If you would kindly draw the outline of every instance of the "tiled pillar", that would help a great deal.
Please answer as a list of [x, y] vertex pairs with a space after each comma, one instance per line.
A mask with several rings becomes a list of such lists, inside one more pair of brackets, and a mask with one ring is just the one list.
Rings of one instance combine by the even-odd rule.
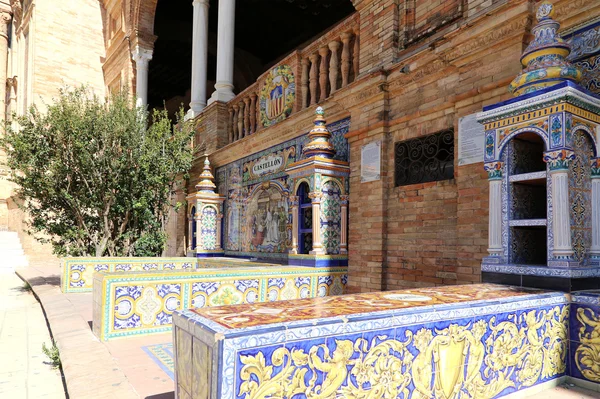
[[489, 185], [489, 219], [488, 242], [488, 251], [490, 256], [497, 257], [501, 257], [503, 253], [502, 238], [502, 171], [503, 163], [499, 162], [485, 163], [485, 168], [488, 173]]
[[298, 241], [299, 219], [299, 196], [290, 196], [290, 202], [292, 209], [292, 246], [289, 253], [292, 254], [298, 254]]
[[208, 30], [209, 0], [193, 0], [193, 26], [192, 49], [192, 70], [191, 93], [191, 100], [190, 105], [193, 116], [198, 115], [206, 105], [207, 78]]
[[217, 56], [217, 72], [215, 88], [216, 90], [212, 95], [209, 103], [216, 101], [227, 102], [235, 97], [233, 92], [234, 56], [235, 17], [235, 0], [219, 0], [218, 9]]
[[312, 202], [312, 225], [313, 245], [313, 249], [308, 254], [315, 255], [324, 255], [325, 252], [322, 246], [321, 237], [321, 230], [320, 207], [323, 194], [319, 192], [313, 192], [308, 195]]
[[[556, 260], [570, 260], [574, 254], [571, 241], [570, 211], [569, 206], [569, 188], [568, 167], [570, 162], [574, 157], [573, 151], [563, 149], [558, 151], [546, 152], [543, 159], [548, 163], [552, 181], [553, 244], [553, 255]], [[556, 266], [563, 266], [561, 263]]]
[[591, 258], [595, 260], [596, 263], [600, 262], [600, 158], [596, 158], [592, 160], [591, 174], [592, 188], [591, 198], [592, 216], [592, 244], [589, 253]]
[[216, 219], [216, 246], [215, 250], [220, 251], [222, 248], [221, 238], [222, 234], [221, 235], [222, 223], [223, 215], [219, 212]]
[[201, 242], [200, 244], [201, 238], [202, 224], [201, 215], [202, 215], [200, 207], [202, 204], [197, 202], [195, 219], [196, 223], [196, 248], [192, 248], [195, 252], [198, 248], [201, 248]]
[[347, 227], [348, 219], [347, 212], [349, 195], [341, 195], [341, 220], [340, 243], [340, 254], [348, 254], [347, 237]]
[[152, 58], [152, 50], [147, 49], [143, 49], [138, 46], [137, 45], [132, 54], [134, 60], [136, 64], [136, 95], [137, 99], [136, 104], [138, 106], [145, 107], [147, 104], [148, 82], [148, 75], [149, 63]]

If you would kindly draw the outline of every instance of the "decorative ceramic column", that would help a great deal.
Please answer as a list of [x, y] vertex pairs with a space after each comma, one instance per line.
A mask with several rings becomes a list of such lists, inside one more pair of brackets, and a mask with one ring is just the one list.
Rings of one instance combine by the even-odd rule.
[[329, 47], [324, 46], [319, 49], [319, 53], [321, 60], [319, 74], [320, 94], [319, 101], [324, 101], [327, 97], [328, 68], [327, 57], [329, 53]]
[[289, 252], [291, 254], [298, 254], [298, 238], [299, 220], [298, 222], [299, 216], [299, 196], [290, 196], [290, 203], [292, 210], [292, 244], [291, 248]]
[[347, 213], [348, 203], [349, 196], [347, 195], [340, 196], [341, 202], [341, 219], [340, 250], [340, 254], [348, 254], [347, 241], [347, 233], [348, 217]]
[[314, 255], [321, 255], [326, 254], [322, 246], [321, 231], [321, 213], [320, 208], [321, 202], [323, 195], [321, 192], [313, 192], [309, 194], [309, 197], [312, 201], [312, 231], [313, 241], [312, 245], [313, 249], [308, 253]]
[[503, 255], [502, 234], [502, 172], [503, 162], [492, 162], [485, 164], [485, 169], [488, 173], [489, 187], [489, 219], [488, 242], [488, 251], [490, 256], [495, 257], [500, 257]]
[[208, 158], [206, 157], [203, 170], [200, 176], [200, 180], [196, 185], [196, 192], [186, 197], [187, 201], [195, 203], [196, 211], [195, 219], [196, 225], [196, 248], [194, 248], [196, 257], [206, 257], [223, 256], [223, 251], [221, 241], [221, 235], [222, 205], [226, 198], [216, 193], [216, 187]]
[[350, 41], [352, 37], [352, 32], [345, 32], [341, 34], [341, 38], [343, 46], [342, 49], [341, 61], [342, 84], [342, 88], [347, 86], [349, 82], [350, 62]]
[[207, 74], [208, 40], [208, 26], [209, 0], [193, 0], [193, 26], [192, 49], [192, 65], [191, 100], [190, 104], [192, 116], [198, 115], [207, 104], [206, 96], [207, 86]]
[[340, 45], [339, 41], [331, 41], [328, 46], [331, 52], [331, 56], [330, 60], [329, 71], [330, 94], [333, 94], [337, 90], [338, 70], [339, 67], [338, 52]]
[[216, 248], [214, 248], [218, 251], [222, 251], [222, 245], [221, 240], [222, 232], [221, 234], [222, 224], [223, 214], [219, 213], [217, 217], [216, 224]]
[[563, 260], [571, 259], [574, 253], [572, 248], [571, 237], [569, 202], [569, 184], [568, 169], [569, 163], [574, 157], [573, 151], [564, 149], [556, 151], [546, 152], [543, 159], [548, 163], [552, 181], [552, 202], [553, 224], [553, 255], [556, 259]]
[[216, 101], [227, 102], [235, 97], [233, 92], [234, 56], [235, 15], [235, 0], [219, 0], [218, 11], [218, 26], [217, 49], [217, 72], [215, 88], [216, 90], [212, 95], [209, 103]]
[[596, 263], [600, 263], [600, 158], [596, 158], [592, 160], [591, 170], [592, 192], [591, 196], [592, 218], [592, 244], [589, 253], [591, 259], [595, 260]]
[[192, 217], [190, 219], [188, 222], [188, 235], [187, 252], [195, 250], [192, 248], [193, 238], [193, 224], [195, 219], [195, 215], [191, 215], [191, 208], [188, 212], [188, 215]]
[[308, 107], [308, 103], [309, 87], [308, 88], [310, 62], [308, 58], [304, 58], [301, 60], [302, 70], [301, 80], [302, 100], [302, 109]]
[[147, 49], [143, 49], [138, 46], [132, 52], [134, 62], [136, 63], [136, 95], [137, 99], [136, 104], [138, 106], [145, 107], [147, 104], [148, 82], [148, 73], [149, 63], [152, 58], [152, 50]]
[[12, 18], [9, 12], [2, 11], [0, 14], [0, 83], [0, 122], [6, 119], [6, 94], [7, 84], [8, 50], [8, 37], [10, 25], [10, 22]]
[[312, 54], [309, 58], [311, 63], [310, 76], [309, 74], [310, 92], [310, 104], [313, 105], [317, 104], [318, 100], [317, 96], [318, 80], [318, 64], [319, 54]]

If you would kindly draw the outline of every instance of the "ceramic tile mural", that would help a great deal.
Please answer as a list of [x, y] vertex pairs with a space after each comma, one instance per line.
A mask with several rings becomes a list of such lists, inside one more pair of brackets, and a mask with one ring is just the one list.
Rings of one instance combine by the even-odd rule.
[[[307, 134], [216, 169], [217, 186], [220, 194], [226, 196], [224, 216], [224, 248], [227, 254], [243, 256], [258, 256], [269, 259], [285, 259], [291, 244], [292, 234], [291, 229], [292, 221], [291, 208], [289, 204], [290, 189], [288, 175], [284, 172], [287, 166], [299, 160], [302, 149], [307, 141]], [[349, 130], [350, 118], [327, 125], [332, 135], [331, 141], [336, 149], [335, 159], [348, 161], [349, 153], [349, 144], [344, 136]], [[332, 237], [330, 242], [334, 243], [336, 238]], [[336, 248], [334, 244], [330, 248]]]
[[591, 228], [591, 177], [590, 168], [593, 151], [592, 143], [585, 132], [578, 130], [572, 136], [572, 146], [575, 156], [569, 167], [570, 171], [569, 178], [569, 201], [571, 208], [571, 240], [575, 259], [583, 264], [586, 262], [586, 254], [591, 245]]
[[596, 383], [600, 383], [600, 290], [594, 291], [582, 291], [574, 294], [572, 298], [570, 322], [570, 376], [590, 381]]
[[[442, 399], [464, 397], [495, 398], [563, 376], [567, 371], [569, 305], [565, 294], [490, 285], [473, 285], [366, 294], [288, 302], [294, 306], [281, 307], [280, 303], [247, 305], [178, 312], [175, 317], [175, 331], [189, 331], [187, 336], [176, 335], [175, 350], [177, 354], [190, 346], [185, 340], [199, 341], [209, 346], [218, 344], [221, 352], [215, 359], [220, 363], [213, 371], [213, 397], [221, 399], [333, 397]], [[191, 362], [186, 368], [192, 370], [197, 366]], [[233, 319], [234, 312], [239, 314], [239, 319]]]
[[113, 338], [170, 331], [172, 322], [172, 313], [179, 309], [198, 308], [247, 303], [252, 303], [342, 294], [345, 290], [347, 267], [316, 268], [283, 266], [275, 268], [271, 265], [267, 267], [243, 267], [189, 271], [169, 271], [118, 273], [99, 273], [94, 276], [93, 332], [102, 340], [108, 340]]
[[66, 257], [61, 259], [61, 290], [65, 293], [70, 293], [91, 292], [93, 285], [93, 274], [96, 272], [120, 272], [141, 271], [164, 270], [191, 270], [197, 268], [196, 260], [192, 258], [164, 258], [162, 257], [150, 258], [139, 257], [135, 258], [130, 257], [114, 258], [108, 257], [102, 258], [88, 257], [73, 257], [75, 258]]
[[600, 22], [596, 22], [588, 26], [581, 28], [574, 32], [565, 36], [566, 41], [571, 44], [572, 51], [569, 58], [575, 66], [579, 67], [583, 74], [583, 78], [581, 82], [581, 86], [595, 93], [600, 93]]

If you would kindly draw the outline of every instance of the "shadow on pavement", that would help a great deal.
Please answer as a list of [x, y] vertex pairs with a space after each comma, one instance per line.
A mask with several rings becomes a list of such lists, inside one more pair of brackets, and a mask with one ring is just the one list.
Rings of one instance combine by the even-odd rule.
[[174, 397], [174, 392], [168, 392], [164, 393], [150, 396], [148, 396], [144, 399], [173, 399]]

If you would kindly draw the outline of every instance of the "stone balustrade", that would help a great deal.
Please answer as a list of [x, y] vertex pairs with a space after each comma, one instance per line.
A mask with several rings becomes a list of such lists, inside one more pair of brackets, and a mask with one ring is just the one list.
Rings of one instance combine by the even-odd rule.
[[289, 66], [294, 76], [294, 100], [290, 110], [290, 114], [324, 101], [337, 91], [344, 88], [355, 80], [359, 73], [359, 14], [353, 14], [302, 49], [296, 50], [277, 63], [274, 67], [267, 71], [253, 84], [244, 90], [228, 103], [229, 116], [228, 125], [228, 143], [232, 143], [269, 126], [261, 116], [261, 106], [264, 114], [267, 106], [265, 96], [271, 93], [262, 93], [271, 72], [281, 66]]

